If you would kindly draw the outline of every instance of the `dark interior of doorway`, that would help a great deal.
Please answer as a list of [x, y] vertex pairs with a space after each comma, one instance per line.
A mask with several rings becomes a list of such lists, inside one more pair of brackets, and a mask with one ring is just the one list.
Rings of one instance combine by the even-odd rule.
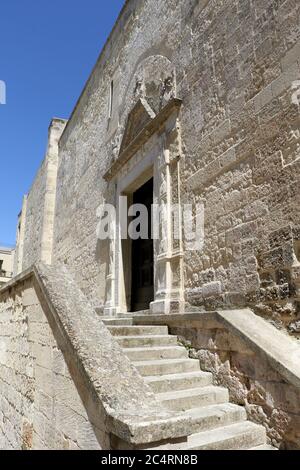
[[151, 207], [153, 203], [153, 178], [148, 181], [133, 194], [133, 204], [142, 204], [146, 206], [148, 211], [148, 239], [146, 240], [140, 238], [132, 241], [132, 275], [131, 298], [131, 311], [134, 312], [149, 309], [149, 305], [154, 299], [154, 251], [153, 240], [151, 236], [151, 230], [152, 214]]

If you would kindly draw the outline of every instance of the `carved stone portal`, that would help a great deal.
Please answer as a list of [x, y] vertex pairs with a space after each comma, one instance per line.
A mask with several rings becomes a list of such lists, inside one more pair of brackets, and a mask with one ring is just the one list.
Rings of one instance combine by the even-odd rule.
[[[108, 170], [105, 176], [108, 182], [116, 188], [117, 214], [120, 214], [119, 197], [127, 194], [129, 201], [132, 194], [149, 179], [153, 177], [154, 183], [153, 203], [160, 208], [159, 227], [159, 239], [154, 240], [154, 301], [149, 306], [151, 313], [162, 313], [166, 314], [183, 311], [184, 306], [183, 283], [183, 263], [182, 230], [180, 217], [174, 217], [174, 213], [170, 207], [180, 203], [180, 180], [179, 176], [181, 149], [181, 141], [179, 119], [181, 100], [173, 98], [156, 114], [146, 100], [140, 99], [129, 114], [118, 158]], [[130, 242], [122, 240], [120, 217], [117, 216], [115, 231], [116, 235], [110, 246], [111, 251], [109, 273], [107, 280], [108, 285], [105, 314], [113, 315], [130, 311]], [[174, 238], [173, 233], [179, 234]]]

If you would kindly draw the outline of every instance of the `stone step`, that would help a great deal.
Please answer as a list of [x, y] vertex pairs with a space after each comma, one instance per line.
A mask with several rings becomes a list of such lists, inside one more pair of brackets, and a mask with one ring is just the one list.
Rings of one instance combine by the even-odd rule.
[[150, 377], [145, 378], [146, 381], [151, 387], [155, 393], [164, 393], [164, 392], [180, 390], [198, 388], [203, 386], [212, 385], [212, 374], [210, 373], [199, 371], [201, 372], [192, 372], [177, 374], [166, 375]]
[[169, 392], [157, 394], [157, 397], [168, 409], [176, 411], [183, 411], [204, 406], [208, 406], [213, 404], [224, 403], [229, 402], [229, 394], [227, 389], [221, 387], [211, 386], [213, 385], [195, 389], [190, 389], [178, 391]]
[[199, 371], [199, 361], [195, 359], [170, 359], [168, 360], [157, 360], [149, 361], [133, 362], [133, 364], [138, 370], [142, 376], [154, 376], [170, 374], [175, 374], [183, 372], [188, 372]]
[[168, 327], [166, 326], [108, 326], [108, 328], [113, 336], [131, 336], [144, 335], [142, 336], [149, 335], [167, 335], [168, 333]]
[[279, 449], [267, 444], [263, 444], [265, 445], [259, 445], [261, 446], [254, 447], [248, 450], [254, 451], [253, 450], [255, 451], [258, 450], [267, 451], [271, 450], [272, 451], [278, 451]]
[[133, 325], [133, 319], [131, 318], [126, 318], [128, 319], [122, 318], [104, 318], [106, 319], [102, 319], [103, 323], [108, 326], [129, 326]]
[[127, 312], [126, 314], [122, 314], [120, 315], [126, 316], [130, 315], [131, 316], [149, 316], [150, 314], [150, 310], [148, 309], [149, 310], [144, 310], [132, 312]]
[[[230, 403], [224, 403], [226, 404], [206, 406], [201, 408], [196, 408], [192, 410], [185, 411], [183, 415], [184, 416], [188, 417], [190, 425], [189, 428], [191, 434], [195, 434], [204, 431], [210, 431], [214, 429], [221, 428], [246, 421], [247, 417], [246, 411], [242, 406], [234, 405]], [[184, 450], [186, 443], [183, 444], [175, 441], [172, 443], [160, 443], [159, 445], [155, 444], [151, 447], [147, 446], [147, 450]]]
[[254, 447], [262, 445], [266, 443], [266, 432], [264, 427], [258, 425], [248, 421], [238, 423], [204, 432], [193, 434], [188, 438], [188, 442], [184, 449], [185, 450], [247, 450]]
[[187, 350], [185, 348], [178, 346], [171, 346], [167, 347], [157, 347], [135, 348], [125, 348], [124, 352], [130, 360], [137, 362], [138, 361], [143, 361], [163, 359], [168, 359], [187, 358], [188, 356]]
[[147, 336], [120, 336], [116, 337], [116, 341], [117, 340], [121, 347], [126, 348], [150, 347], [154, 347], [156, 346], [160, 347], [165, 346], [178, 345], [178, 341], [177, 336], [167, 335], [157, 335], [153, 336], [149, 335]]
[[185, 415], [189, 417], [191, 431], [193, 434], [218, 428], [227, 426], [236, 423], [246, 421], [247, 417], [246, 411], [243, 407], [229, 403], [223, 403], [221, 404], [211, 405], [198, 408], [195, 408], [185, 411]]
[[266, 433], [265, 428], [251, 422], [247, 421], [246, 410], [242, 407], [229, 403], [229, 394], [227, 389], [213, 385], [212, 374], [200, 371], [199, 360], [188, 358], [188, 351], [179, 344], [176, 336], [168, 335], [168, 326], [144, 325], [133, 325], [134, 321], [131, 317], [120, 318], [104, 318], [103, 320], [132, 363], [155, 393], [158, 399], [167, 409], [177, 412], [182, 412], [184, 416], [188, 417], [190, 435], [187, 443], [174, 443], [175, 447], [185, 450], [277, 450], [266, 444]]
[[113, 317], [106, 315], [103, 314], [103, 307], [96, 307], [95, 309], [98, 315], [101, 319], [112, 318], [124, 318], [140, 316], [149, 316], [150, 314], [150, 310], [145, 310], [134, 312], [128, 312], [118, 313], [113, 316]]

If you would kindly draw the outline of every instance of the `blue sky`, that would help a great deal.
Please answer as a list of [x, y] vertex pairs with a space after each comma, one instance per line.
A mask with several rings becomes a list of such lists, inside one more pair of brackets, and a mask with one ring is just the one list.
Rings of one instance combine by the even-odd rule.
[[14, 245], [17, 216], [21, 208], [22, 197], [29, 189], [38, 168], [45, 154], [48, 126], [52, 117], [68, 118], [77, 100], [104, 44], [123, 5], [125, 0], [11, 0], [0, 3], [0, 80], [5, 81], [7, 89], [7, 104], [0, 106], [0, 244]]

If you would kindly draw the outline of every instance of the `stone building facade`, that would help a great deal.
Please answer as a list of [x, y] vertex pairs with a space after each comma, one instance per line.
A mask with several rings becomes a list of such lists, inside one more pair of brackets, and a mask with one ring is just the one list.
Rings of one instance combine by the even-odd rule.
[[2, 247], [0, 245], [0, 287], [10, 280], [13, 276], [14, 254], [14, 249], [10, 248]]
[[[118, 209], [121, 195], [130, 201], [147, 182], [153, 181], [152, 202], [165, 208], [159, 224], [159, 239], [153, 243], [153, 297], [145, 308], [153, 318], [164, 314], [168, 323], [178, 315], [192, 314], [251, 308], [260, 322], [262, 316], [272, 326], [282, 330], [282, 338], [295, 343], [300, 334], [300, 100], [300, 4], [292, 0], [128, 0], [68, 121], [54, 119], [50, 126], [48, 147], [45, 159], [28, 195], [24, 197], [22, 211], [19, 217], [15, 265], [15, 274], [21, 275], [38, 261], [55, 266], [64, 266], [92, 307], [106, 317], [115, 317], [132, 311], [134, 269], [131, 242], [122, 240], [120, 219], [114, 225], [114, 236], [106, 241], [97, 239], [97, 229], [104, 204], [109, 203]], [[249, 344], [231, 341], [238, 327], [234, 326], [228, 337], [223, 328], [209, 322], [203, 325], [171, 323], [170, 329], [190, 342], [194, 357], [200, 357], [203, 367], [213, 373], [217, 382], [228, 387], [235, 402], [245, 405], [251, 419], [265, 425], [273, 445], [298, 448], [300, 420], [295, 404], [299, 398], [298, 381], [280, 388], [287, 378], [266, 372], [271, 353], [251, 367]], [[197, 249], [191, 248], [183, 216], [175, 217], [170, 207], [184, 204], [193, 206], [193, 224], [199, 214], [204, 218], [203, 243]], [[278, 384], [278, 397], [271, 386], [275, 380]]]
[[[297, 84], [299, 79], [298, 4], [293, 1], [269, 1], [233, 0], [221, 2], [198, 0], [164, 2], [153, 0], [149, 2], [127, 2], [122, 13], [68, 122], [54, 120], [50, 129], [50, 149], [23, 207], [21, 226], [25, 228], [18, 243], [17, 273], [39, 259], [66, 264], [89, 299], [112, 313], [131, 311], [122, 272], [130, 273], [130, 264], [117, 239], [114, 246], [99, 243], [96, 238], [97, 210], [103, 201], [115, 204], [119, 194], [130, 194], [149, 177], [154, 177], [154, 202], [177, 203], [204, 204], [204, 248], [191, 252], [182, 240], [172, 244], [170, 233], [164, 234], [167, 242], [155, 247], [155, 295], [153, 311], [181, 311], [194, 307], [207, 309], [252, 306], [257, 313], [296, 334], [298, 330], [299, 302], [299, 105], [297, 101]], [[167, 213], [165, 223], [172, 217]]]

